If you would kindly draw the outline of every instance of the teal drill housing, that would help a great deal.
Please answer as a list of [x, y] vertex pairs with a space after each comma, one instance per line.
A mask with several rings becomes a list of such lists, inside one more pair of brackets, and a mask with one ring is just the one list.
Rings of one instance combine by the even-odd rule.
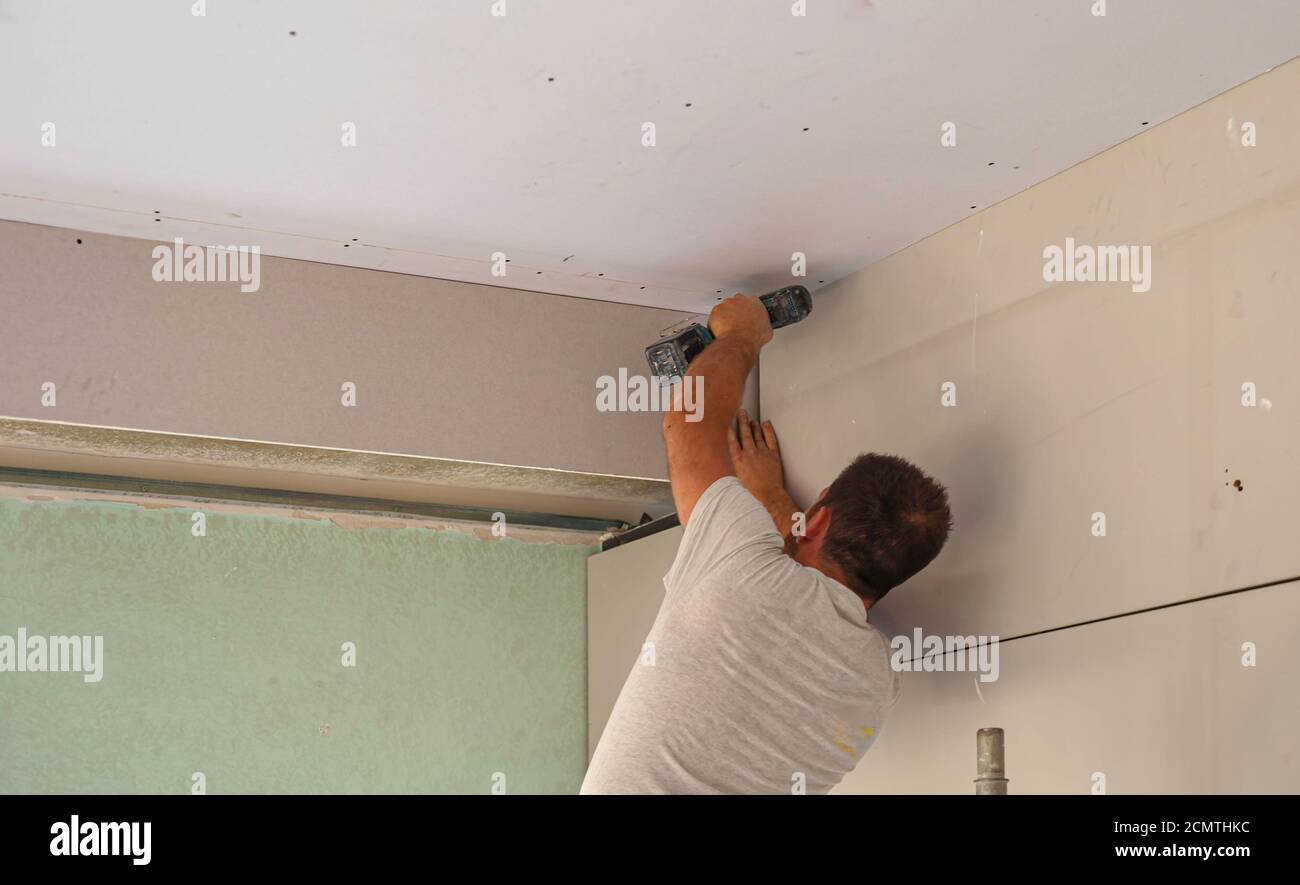
[[[652, 376], [657, 377], [662, 386], [684, 376], [689, 363], [715, 339], [705, 324], [692, 325], [647, 347], [645, 352]], [[789, 286], [759, 297], [767, 310], [771, 326], [775, 329], [794, 324], [809, 315], [812, 309], [811, 295], [804, 286]]]

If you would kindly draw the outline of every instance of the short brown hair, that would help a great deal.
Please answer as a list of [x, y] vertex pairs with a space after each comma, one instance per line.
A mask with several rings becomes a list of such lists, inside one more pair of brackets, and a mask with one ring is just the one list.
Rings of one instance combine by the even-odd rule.
[[825, 556], [842, 570], [852, 590], [869, 602], [876, 602], [891, 589], [912, 577], [939, 554], [952, 527], [946, 488], [902, 457], [872, 453], [860, 455], [840, 473], [818, 504], [831, 510], [831, 523], [822, 547]]

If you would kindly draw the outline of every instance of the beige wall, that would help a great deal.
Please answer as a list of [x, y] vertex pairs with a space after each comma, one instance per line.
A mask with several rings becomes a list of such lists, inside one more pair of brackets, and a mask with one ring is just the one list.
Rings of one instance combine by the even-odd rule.
[[[237, 283], [157, 283], [151, 278], [154, 242], [0, 221], [0, 304], [5, 368], [0, 390], [0, 415], [24, 418], [653, 478], [667, 475], [656, 414], [596, 412], [596, 380], [600, 375], [645, 371], [643, 348], [681, 315], [674, 312], [263, 256], [260, 292], [241, 293]], [[358, 385], [357, 407], [341, 407], [339, 387], [347, 380]], [[41, 384], [57, 383], [57, 407], [41, 406]]]
[[[820, 297], [809, 321], [780, 332], [761, 360], [762, 410], [779, 430], [791, 491], [806, 505], [854, 454], [869, 450], [900, 453], [937, 475], [950, 489], [957, 528], [936, 564], [884, 602], [876, 616], [884, 624], [944, 633], [1013, 635], [1300, 575], [1295, 504], [1300, 498], [1300, 381], [1294, 344], [1300, 324], [1300, 140], [1300, 61], [1260, 77], [844, 280]], [[1124, 283], [1045, 283], [1043, 250], [1071, 236], [1081, 243], [1151, 246], [1154, 283], [1144, 295]], [[1272, 408], [1242, 406], [1244, 382], [1253, 382]], [[1239, 126], [1247, 120], [1257, 125], [1258, 147], [1242, 147]], [[956, 383], [957, 406], [940, 405], [943, 383]], [[1106, 513], [1107, 535], [1092, 536], [1092, 513]]]

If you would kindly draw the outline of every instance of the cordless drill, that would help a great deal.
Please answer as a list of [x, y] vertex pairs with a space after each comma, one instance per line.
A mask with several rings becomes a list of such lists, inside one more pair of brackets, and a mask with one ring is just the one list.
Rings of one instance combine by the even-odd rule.
[[[692, 324], [684, 329], [658, 341], [645, 350], [652, 376], [658, 377], [660, 385], [668, 384], [673, 379], [683, 377], [690, 362], [715, 339], [706, 325]], [[764, 295], [760, 299], [767, 311], [772, 328], [776, 329], [796, 323], [809, 315], [812, 309], [811, 295], [805, 287], [796, 285], [780, 289]]]

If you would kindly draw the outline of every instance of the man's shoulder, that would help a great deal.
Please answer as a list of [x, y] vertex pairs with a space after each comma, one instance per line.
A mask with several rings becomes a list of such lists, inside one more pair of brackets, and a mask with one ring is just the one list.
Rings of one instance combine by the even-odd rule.
[[663, 582], [670, 592], [675, 588], [689, 587], [724, 571], [733, 577], [746, 578], [782, 551], [782, 540], [766, 510], [743, 486], [735, 475], [720, 477], [701, 495], [692, 512], [673, 564]]

